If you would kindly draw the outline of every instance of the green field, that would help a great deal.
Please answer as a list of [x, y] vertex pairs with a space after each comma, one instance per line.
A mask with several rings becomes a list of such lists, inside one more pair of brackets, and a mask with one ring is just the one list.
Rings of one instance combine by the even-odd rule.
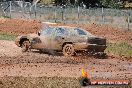
[[11, 40], [9, 41], [14, 40], [16, 40], [14, 39], [18, 36], [15, 35], [3, 32], [0, 32], [0, 40]]
[[107, 44], [108, 46], [106, 50], [107, 53], [111, 53], [116, 55], [125, 56], [132, 56], [132, 44], [128, 44], [127, 42], [118, 42], [116, 43], [109, 43]]

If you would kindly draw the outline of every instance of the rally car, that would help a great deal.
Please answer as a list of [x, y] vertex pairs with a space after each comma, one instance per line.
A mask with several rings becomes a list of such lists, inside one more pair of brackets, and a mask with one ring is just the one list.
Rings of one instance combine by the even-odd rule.
[[15, 44], [19, 47], [21, 47], [23, 52], [25, 52], [29, 50], [34, 49], [46, 51], [47, 50], [51, 51], [62, 52], [64, 56], [70, 56], [75, 55], [75, 53], [79, 51], [83, 51], [95, 53], [100, 53], [102, 54], [106, 48], [107, 47], [106, 42], [106, 38], [98, 37], [94, 35], [93, 35], [84, 29], [76, 27], [62, 26], [49, 26], [41, 29], [37, 34], [33, 34], [25, 35], [18, 36], [15, 42]]

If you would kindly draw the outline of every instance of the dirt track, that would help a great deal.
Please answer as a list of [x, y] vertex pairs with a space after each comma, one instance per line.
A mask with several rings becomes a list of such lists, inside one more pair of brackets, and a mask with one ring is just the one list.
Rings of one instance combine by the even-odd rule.
[[132, 80], [132, 62], [126, 61], [125, 58], [123, 58], [116, 56], [109, 55], [108, 59], [99, 59], [92, 57], [85, 56], [75, 57], [67, 58], [69, 57], [57, 56], [51, 56], [47, 54], [41, 54], [38, 52], [34, 52], [22, 53], [20, 48], [16, 47], [16, 46], [13, 41], [10, 41], [0, 40], [0, 77], [9, 76], [15, 76], [34, 77], [40, 77], [44, 76], [51, 77], [55, 76], [64, 77], [80, 77], [81, 75], [81, 69], [82, 67], [88, 71], [89, 71], [89, 76], [92, 78], [100, 78], [123, 79], [128, 79], [128, 78]]
[[[127, 60], [125, 57], [122, 57], [108, 54], [108, 59], [98, 59], [91, 56], [82, 56], [74, 57], [54, 56], [42, 53], [37, 52], [39, 51], [35, 51], [24, 53], [22, 53], [20, 48], [17, 47], [14, 43], [14, 41], [10, 41], [0, 40], [0, 78], [2, 77], [6, 77], [10, 76], [17, 77], [17, 76], [22, 77], [20, 76], [27, 77], [44, 77], [42, 76], [53, 77], [57, 76], [60, 77], [75, 77], [77, 78], [81, 76], [81, 68], [83, 68], [89, 72], [89, 77], [95, 79], [103, 79], [101, 78], [107, 79], [105, 78], [114, 79], [128, 79], [132, 80], [132, 62]], [[124, 41], [132, 43], [132, 32], [128, 31], [124, 31], [110, 26], [103, 26], [95, 24], [84, 24], [86, 25], [80, 24], [82, 25], [67, 25], [70, 26], [78, 26], [85, 29], [98, 36], [102, 36], [107, 38], [108, 41], [113, 41], [115, 42], [120, 41]], [[39, 30], [40, 30], [42, 24], [38, 21], [30, 21], [14, 19], [0, 19], [0, 32], [5, 32], [18, 35], [24, 34], [33, 33]], [[59, 25], [65, 25], [63, 24], [56, 24]], [[131, 57], [128, 59], [132, 59]]]

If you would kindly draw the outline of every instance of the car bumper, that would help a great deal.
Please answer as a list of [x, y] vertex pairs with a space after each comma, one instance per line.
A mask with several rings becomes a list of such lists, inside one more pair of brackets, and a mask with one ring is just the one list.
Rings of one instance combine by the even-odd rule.
[[88, 45], [87, 50], [88, 48], [88, 52], [89, 51], [101, 52], [105, 52], [103, 51], [108, 47], [105, 45]]
[[72, 44], [74, 45], [74, 49], [77, 50], [85, 50], [89, 51], [102, 52], [107, 48], [107, 45], [101, 45], [93, 44], [79, 43], [75, 43], [77, 44]]

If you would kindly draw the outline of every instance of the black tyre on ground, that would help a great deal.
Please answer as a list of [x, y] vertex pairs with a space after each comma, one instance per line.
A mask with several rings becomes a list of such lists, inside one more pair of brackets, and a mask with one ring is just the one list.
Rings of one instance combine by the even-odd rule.
[[102, 59], [106, 59], [108, 57], [106, 53], [102, 52], [100, 52], [96, 54], [96, 58]]
[[28, 51], [30, 46], [30, 42], [27, 40], [23, 42], [21, 46], [22, 50], [22, 52], [24, 52]]
[[74, 55], [75, 51], [74, 52], [74, 48], [72, 44], [66, 44], [63, 48], [63, 55], [66, 56], [70, 56]]

